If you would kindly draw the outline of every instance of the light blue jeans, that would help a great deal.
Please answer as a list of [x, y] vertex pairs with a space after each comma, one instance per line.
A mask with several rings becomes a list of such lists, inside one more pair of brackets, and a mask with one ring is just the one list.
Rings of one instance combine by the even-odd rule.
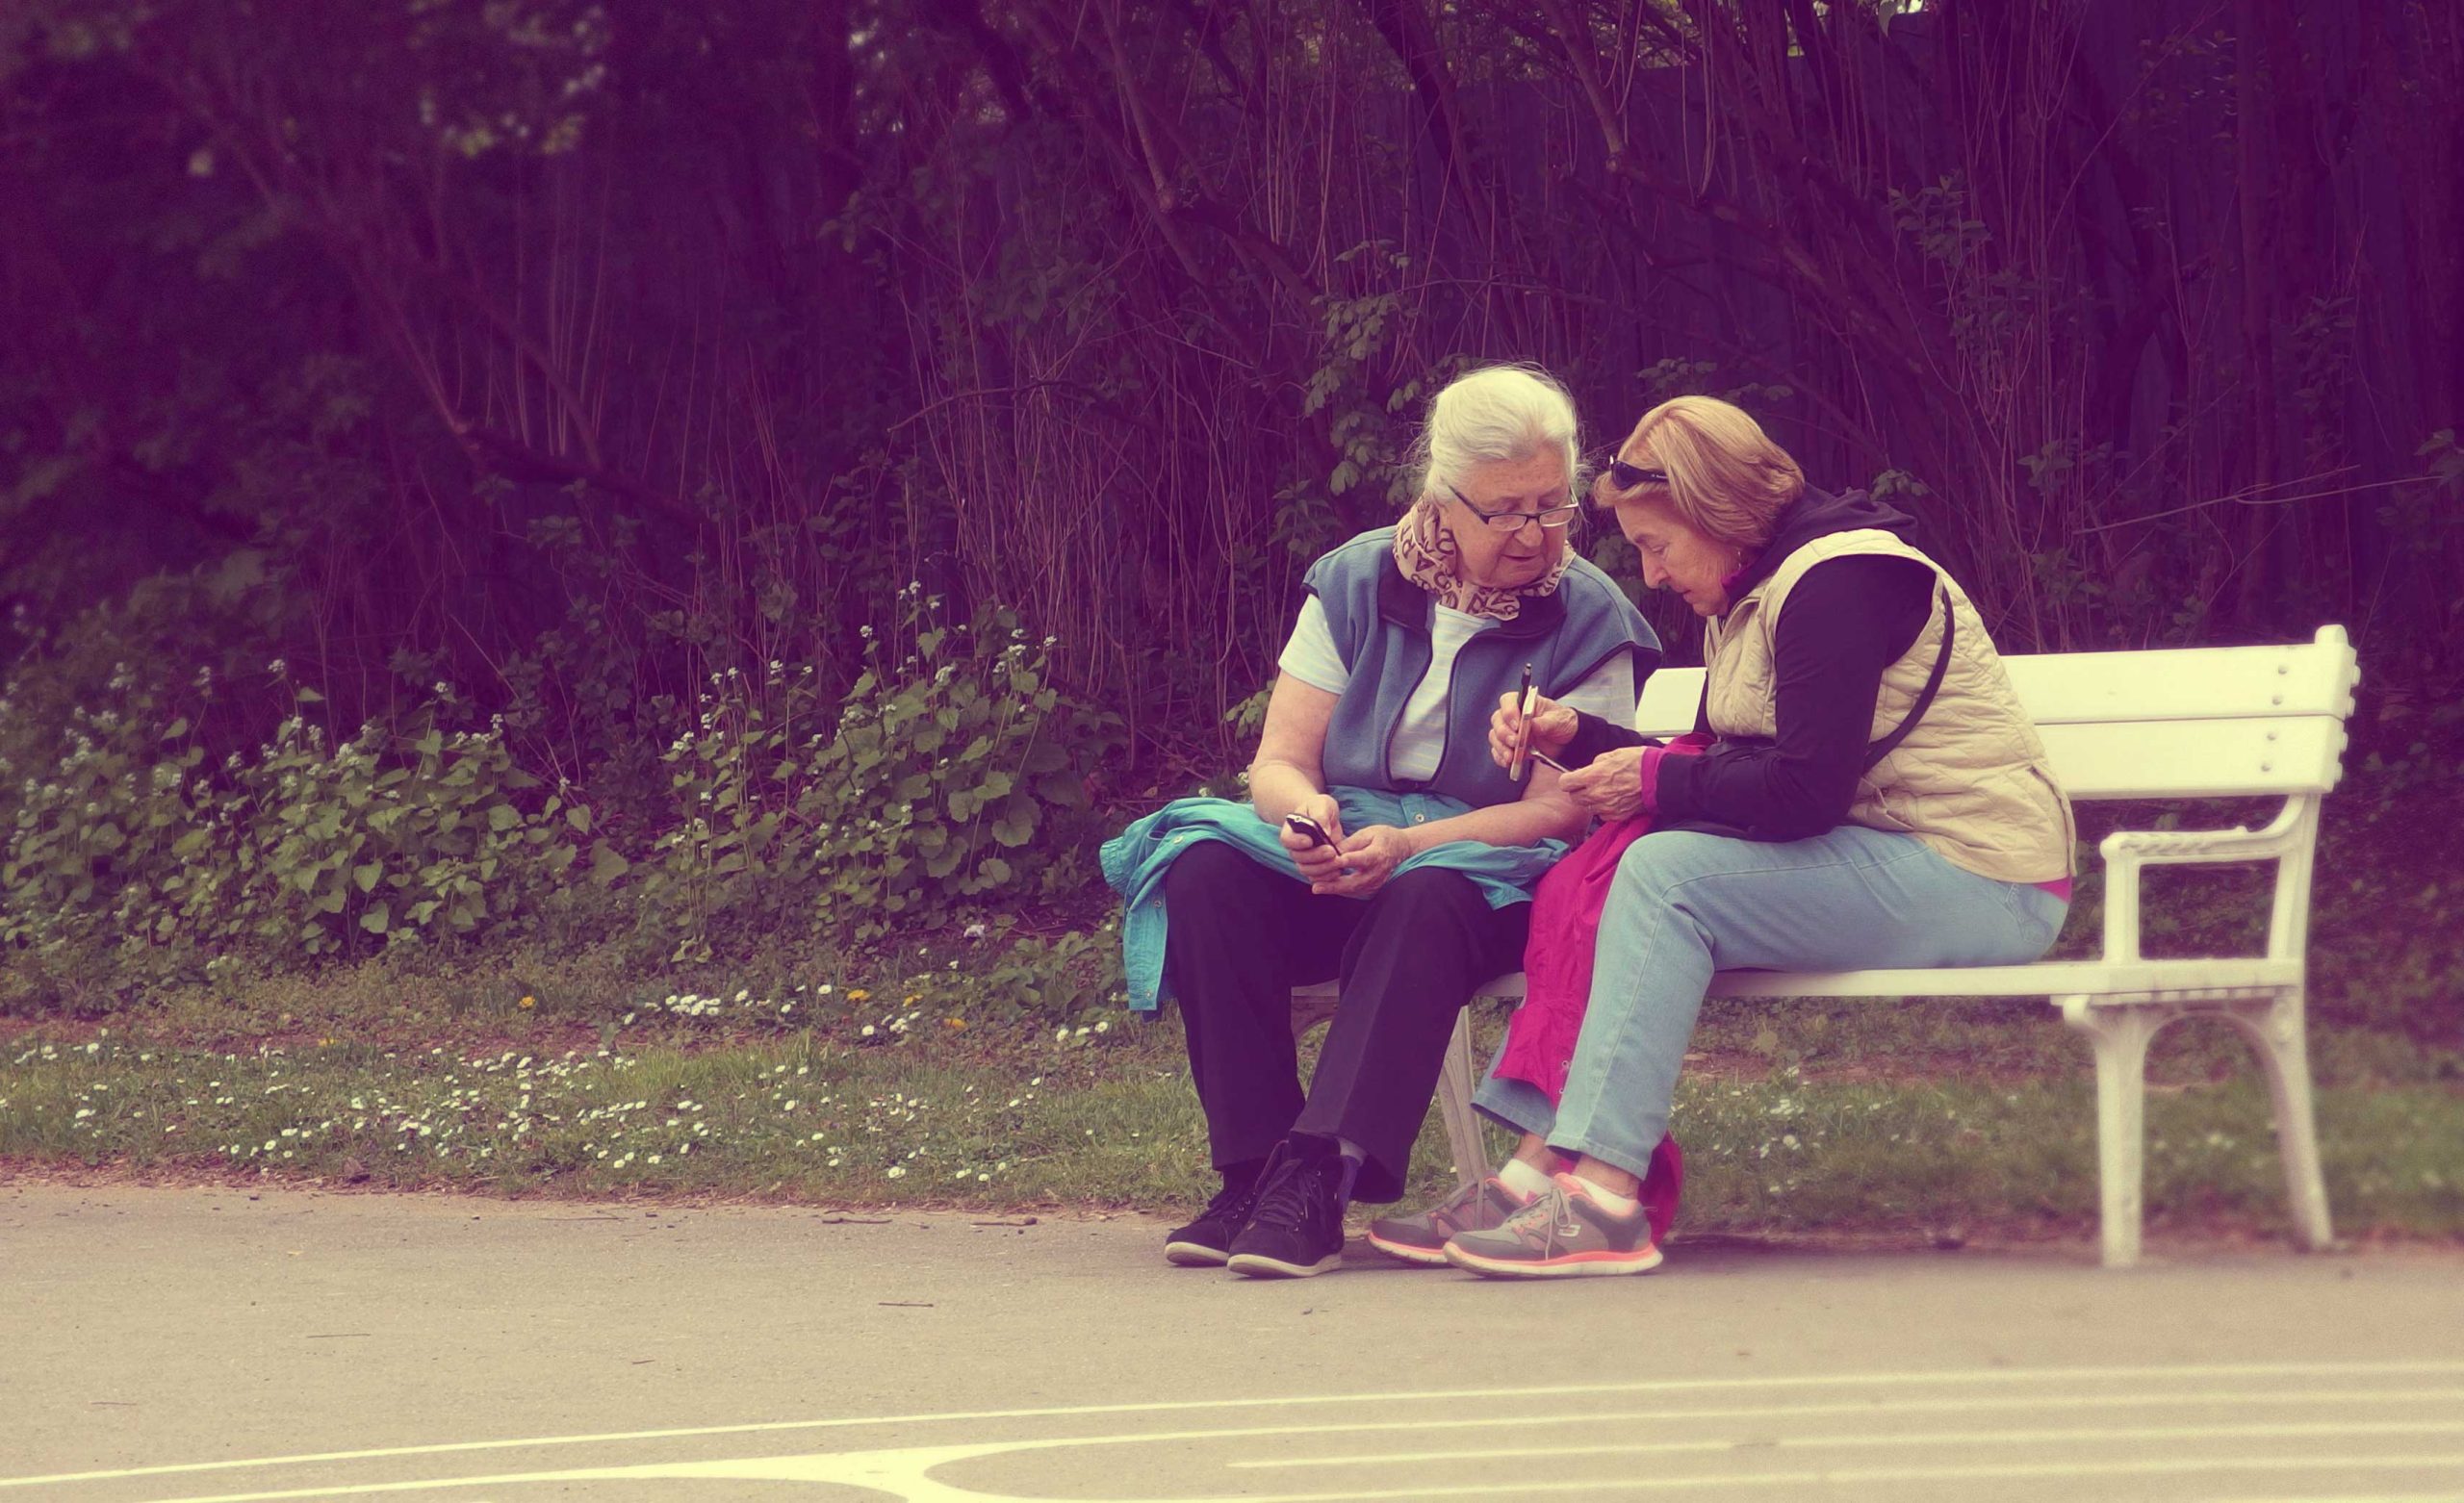
[[1764, 843], [1681, 830], [1649, 833], [1627, 849], [1610, 890], [1598, 935], [1592, 987], [1565, 1089], [1554, 1108], [1537, 1086], [1490, 1075], [1475, 1093], [1475, 1105], [1508, 1127], [1543, 1135], [1552, 1147], [1642, 1175], [1667, 1125], [1682, 1057], [1715, 969], [1835, 970], [2026, 963], [2042, 955], [2060, 931], [2068, 904], [2040, 887], [1992, 879], [1963, 871], [1912, 836], [1843, 825], [1821, 836], [1787, 843]]

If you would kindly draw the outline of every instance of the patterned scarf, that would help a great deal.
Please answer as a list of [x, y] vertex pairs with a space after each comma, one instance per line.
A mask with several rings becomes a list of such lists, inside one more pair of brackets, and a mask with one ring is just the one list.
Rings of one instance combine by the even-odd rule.
[[1472, 579], [1462, 567], [1460, 547], [1450, 525], [1441, 518], [1437, 501], [1424, 496], [1398, 522], [1392, 549], [1399, 569], [1409, 579], [1449, 608], [1476, 617], [1504, 621], [1516, 618], [1525, 599], [1546, 597], [1556, 590], [1574, 556], [1563, 532], [1553, 533], [1557, 557], [1538, 578], [1520, 588], [1494, 587]]

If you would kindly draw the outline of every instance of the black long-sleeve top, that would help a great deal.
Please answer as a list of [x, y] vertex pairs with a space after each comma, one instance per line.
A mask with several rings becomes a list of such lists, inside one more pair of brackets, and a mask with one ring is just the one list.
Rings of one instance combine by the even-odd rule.
[[[1844, 821], [1861, 773], [1883, 673], [1910, 650], [1931, 615], [1933, 572], [1913, 560], [1892, 555], [1852, 554], [1821, 562], [1808, 570], [1785, 599], [1775, 630], [1775, 739], [1770, 744], [1721, 742], [1700, 756], [1668, 756], [1659, 761], [1655, 791], [1660, 826], [1710, 823], [1740, 828], [1760, 840], [1792, 840], [1827, 832]], [[1567, 766], [1582, 766], [1609, 750], [1645, 743], [1639, 732], [1580, 712], [1577, 733], [1565, 751]], [[1698, 706], [1696, 729], [1708, 731], [1705, 709]]]

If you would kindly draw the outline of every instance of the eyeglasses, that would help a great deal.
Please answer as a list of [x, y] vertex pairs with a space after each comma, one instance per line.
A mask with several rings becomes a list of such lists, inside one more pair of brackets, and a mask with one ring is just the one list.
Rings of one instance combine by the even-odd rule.
[[1502, 533], [1517, 533], [1535, 521], [1546, 530], [1560, 530], [1570, 525], [1582, 509], [1580, 503], [1573, 502], [1530, 512], [1517, 511], [1488, 512], [1472, 503], [1459, 490], [1450, 484], [1447, 488], [1459, 503], [1490, 528]]
[[1612, 456], [1606, 464], [1609, 480], [1614, 488], [1621, 491], [1629, 491], [1646, 484], [1665, 486], [1668, 482], [1668, 474], [1664, 469], [1640, 467]]

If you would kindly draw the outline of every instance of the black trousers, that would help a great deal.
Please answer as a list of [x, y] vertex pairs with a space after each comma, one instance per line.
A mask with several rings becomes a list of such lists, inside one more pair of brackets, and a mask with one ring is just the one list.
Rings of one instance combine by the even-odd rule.
[[[1393, 1201], [1403, 1192], [1410, 1152], [1432, 1096], [1454, 1019], [1479, 983], [1521, 966], [1530, 904], [1491, 908], [1474, 881], [1456, 872], [1425, 868], [1395, 878], [1369, 901], [1312, 894], [1305, 883], [1269, 869], [1225, 844], [1193, 845], [1166, 874], [1168, 977], [1184, 1023], [1193, 1078], [1207, 1121], [1213, 1162], [1218, 1168], [1262, 1158], [1293, 1131], [1348, 1138], [1366, 1152], [1353, 1193], [1364, 1202]], [[1340, 999], [1306, 1096], [1299, 1086], [1289, 992], [1332, 977], [1340, 981]]]

